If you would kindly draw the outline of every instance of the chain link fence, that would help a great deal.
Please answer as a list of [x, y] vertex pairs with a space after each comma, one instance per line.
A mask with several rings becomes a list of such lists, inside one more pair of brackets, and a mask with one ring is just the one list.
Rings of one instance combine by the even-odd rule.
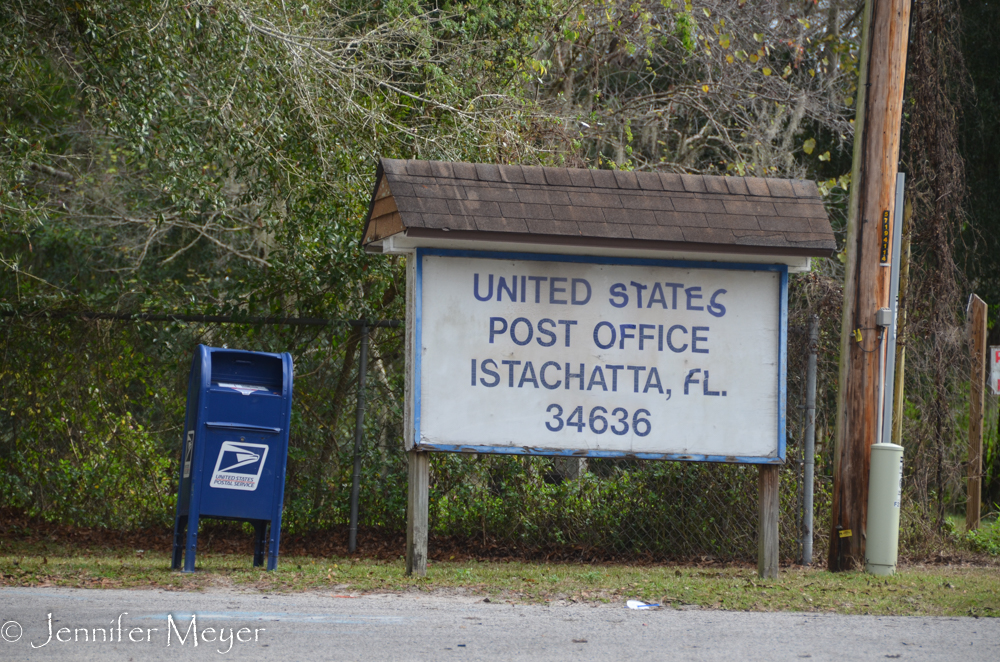
[[[359, 336], [357, 328], [105, 321], [24, 319], [7, 321], [2, 389], [9, 409], [0, 428], [0, 495], [6, 504], [54, 521], [120, 529], [171, 525], [190, 350], [197, 343], [264, 351], [293, 351], [296, 375], [284, 521], [288, 535], [347, 531], [350, 509]], [[757, 468], [753, 466], [611, 459], [581, 459], [484, 455], [434, 454], [431, 459], [430, 557], [461, 550], [467, 555], [494, 558], [663, 561], [672, 560], [755, 561], [757, 552]], [[406, 521], [406, 456], [402, 449], [403, 329], [373, 329], [371, 335], [360, 498], [360, 554], [366, 554], [366, 540], [402, 538]], [[780, 556], [782, 561], [797, 560], [801, 550], [802, 455], [807, 327], [791, 324], [788, 345], [787, 460], [780, 473]], [[817, 469], [816, 514], [828, 514], [828, 482]], [[816, 548], [822, 550], [826, 524], [818, 519]]]
[[[480, 557], [576, 560], [686, 560], [755, 562], [757, 555], [757, 466], [653, 461], [629, 459], [592, 459], [438, 453], [431, 456], [429, 555], [433, 558], [459, 550], [466, 554]], [[360, 526], [394, 529], [405, 525], [405, 493], [394, 491], [405, 489], [406, 461], [397, 420], [379, 414], [401, 404], [401, 393], [382, 384], [370, 396], [369, 417], [383, 421], [368, 425]], [[802, 464], [808, 327], [804, 324], [790, 326], [788, 344], [787, 460], [781, 470], [779, 532], [781, 561], [801, 561], [803, 478]], [[816, 549], [822, 549], [828, 525], [823, 518], [829, 511], [829, 481], [819, 469], [815, 493]]]

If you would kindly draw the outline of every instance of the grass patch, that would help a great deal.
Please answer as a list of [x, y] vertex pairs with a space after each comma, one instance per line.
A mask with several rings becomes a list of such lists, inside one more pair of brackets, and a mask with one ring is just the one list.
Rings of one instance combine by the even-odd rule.
[[283, 557], [277, 571], [270, 573], [250, 568], [250, 555], [200, 553], [197, 573], [185, 574], [169, 571], [169, 554], [153, 551], [85, 548], [48, 544], [3, 543], [0, 547], [0, 586], [58, 586], [88, 588], [155, 588], [171, 590], [199, 590], [221, 587], [267, 592], [323, 591], [339, 594], [375, 592], [448, 591], [479, 595], [497, 602], [542, 603], [559, 601], [620, 603], [629, 598], [661, 603], [668, 608], [699, 608], [732, 610], [831, 612], [846, 614], [962, 616], [1000, 616], [1000, 576], [995, 568], [956, 566], [909, 566], [893, 577], [879, 578], [859, 572], [834, 573], [796, 567], [783, 569], [777, 581], [760, 581], [752, 567], [718, 567], [606, 565], [463, 561], [429, 563], [428, 578], [405, 577], [404, 562], [353, 558]]

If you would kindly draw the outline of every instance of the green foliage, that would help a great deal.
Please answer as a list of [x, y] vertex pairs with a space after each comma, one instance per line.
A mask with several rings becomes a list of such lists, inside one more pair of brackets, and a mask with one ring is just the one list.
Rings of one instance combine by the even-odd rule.
[[[474, 459], [461, 456], [443, 455], [432, 457], [431, 526], [435, 535], [465, 540], [475, 547], [498, 548], [528, 554], [549, 552], [594, 555], [652, 556], [658, 558], [685, 558], [707, 553], [721, 559], [752, 559], [756, 553], [757, 472], [755, 467], [613, 460], [589, 460], [589, 471], [572, 480], [564, 480], [552, 459], [481, 456]], [[796, 529], [796, 482], [789, 477], [782, 481], [782, 519]], [[782, 554], [793, 557], [795, 550], [787, 547]], [[795, 545], [794, 536], [783, 541]]]
[[945, 521], [945, 532], [961, 546], [973, 552], [1000, 557], [1000, 522], [994, 512], [992, 515], [982, 519], [979, 528], [972, 530], [966, 530], [964, 515], [949, 516]]
[[[121, 528], [169, 525], [188, 367], [196, 343], [293, 353], [297, 377], [284, 519], [289, 532], [343, 525], [348, 517], [358, 336], [343, 326], [323, 329], [175, 324], [156, 326], [46, 318], [52, 312], [95, 310], [322, 317], [330, 319], [403, 317], [403, 260], [365, 256], [358, 242], [378, 157], [583, 165], [615, 168], [819, 178], [838, 232], [843, 229], [857, 82], [858, 23], [854, 3], [746, 3], [517, 0], [426, 3], [408, 0], [279, 3], [268, 0], [153, 3], [143, 0], [16, 0], [0, 7], [0, 312], [20, 311], [3, 319], [0, 373], [0, 502], [56, 521]], [[435, 533], [524, 549], [601, 549], [610, 553], [754, 557], [754, 478], [746, 468], [598, 461], [579, 479], [564, 481], [549, 459], [437, 457], [433, 461], [432, 518]], [[362, 525], [399, 531], [405, 520], [405, 458], [401, 450], [404, 357], [398, 331], [374, 333], [362, 490]], [[817, 260], [813, 273], [791, 279], [792, 326], [801, 330], [812, 311], [822, 315], [816, 512], [826, 514], [837, 373], [840, 264]], [[965, 116], [979, 239], [990, 247], [988, 180], [995, 172], [988, 112], [995, 100], [994, 57], [969, 58], [982, 113]], [[783, 557], [795, 556], [799, 419], [789, 406], [789, 464], [781, 492]], [[987, 8], [968, 6], [968, 42], [985, 53], [996, 44]], [[920, 455], [938, 454], [926, 407], [913, 397], [908, 430], [923, 430]], [[912, 392], [959, 395], [961, 380], [933, 383], [923, 368], [907, 373]], [[914, 550], [930, 535], [924, 511], [904, 514], [904, 543]], [[790, 394], [802, 394], [802, 337], [790, 358]], [[987, 438], [987, 485], [1000, 485], [996, 440]], [[910, 477], [922, 508], [931, 497], [926, 464]], [[972, 272], [984, 288], [994, 288], [991, 267], [979, 259]], [[969, 544], [992, 550], [992, 534], [979, 533]], [[915, 337], [913, 353], [933, 354]], [[818, 550], [827, 524], [816, 521]]]
[[[45, 319], [47, 311], [98, 310], [319, 317], [334, 319], [402, 318], [402, 261], [365, 256], [359, 241], [378, 156], [490, 161], [507, 151], [530, 160], [534, 151], [520, 138], [526, 104], [513, 93], [537, 23], [548, 15], [544, 1], [474, 2], [431, 6], [407, 0], [379, 3], [283, 3], [216, 0], [166, 5], [135, 0], [92, 0], [72, 4], [27, 0], [0, 6], [0, 94], [0, 309], [22, 314], [5, 320], [0, 384], [5, 412], [0, 422], [0, 500], [54, 520], [126, 528], [170, 521], [187, 369], [196, 343], [293, 353], [297, 378], [288, 479], [287, 521], [292, 531], [345, 521], [353, 400], [358, 336], [347, 329], [217, 327], [180, 324], [152, 326]], [[367, 516], [376, 524], [399, 525], [401, 503], [381, 493], [400, 494], [398, 447], [403, 358], [396, 331], [373, 335], [373, 373], [377, 375], [369, 436], [379, 440], [364, 483]]]
[[1000, 557], [1000, 523], [995, 519], [992, 521], [984, 521], [979, 529], [968, 532], [964, 534], [965, 541], [973, 551], [984, 553], [993, 556]]
[[173, 350], [161, 346], [163, 355], [135, 352], [145, 328], [129, 334], [128, 329], [84, 329], [81, 324], [21, 324], [8, 329], [7, 342], [19, 349], [7, 358], [2, 376], [5, 388], [0, 460], [0, 500], [59, 521], [122, 528], [132, 528], [165, 523], [174, 502], [175, 444], [164, 445], [164, 427], [183, 416], [183, 391], [175, 388], [156, 359], [172, 358]]

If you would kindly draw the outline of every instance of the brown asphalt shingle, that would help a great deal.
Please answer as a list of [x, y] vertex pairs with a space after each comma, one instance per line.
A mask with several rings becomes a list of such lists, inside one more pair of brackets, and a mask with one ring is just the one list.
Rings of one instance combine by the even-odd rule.
[[[807, 256], [830, 256], [835, 249], [834, 235], [817, 188], [812, 181], [600, 170], [382, 159], [375, 189], [381, 197], [391, 196], [405, 231], [461, 232], [465, 238], [503, 239], [503, 235], [517, 235], [519, 241], [581, 243], [629, 247], [661, 247], [682, 251], [686, 243], [695, 249], [724, 251], [726, 247], [741, 247], [739, 252], [776, 253]], [[376, 218], [368, 217], [364, 243], [383, 239], [374, 232]], [[393, 206], [372, 201], [370, 214], [382, 218]]]

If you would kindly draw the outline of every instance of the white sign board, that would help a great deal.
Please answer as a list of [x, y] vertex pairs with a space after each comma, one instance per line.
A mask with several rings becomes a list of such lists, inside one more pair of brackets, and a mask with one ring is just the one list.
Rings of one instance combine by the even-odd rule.
[[989, 348], [990, 360], [990, 386], [991, 392], [995, 395], [1000, 394], [1000, 346], [992, 346]]
[[555, 255], [483, 253], [418, 248], [410, 274], [412, 307], [407, 316], [412, 349], [408, 449], [456, 451], [741, 462], [782, 462], [785, 450], [784, 397], [787, 271], [784, 265], [697, 263]]

